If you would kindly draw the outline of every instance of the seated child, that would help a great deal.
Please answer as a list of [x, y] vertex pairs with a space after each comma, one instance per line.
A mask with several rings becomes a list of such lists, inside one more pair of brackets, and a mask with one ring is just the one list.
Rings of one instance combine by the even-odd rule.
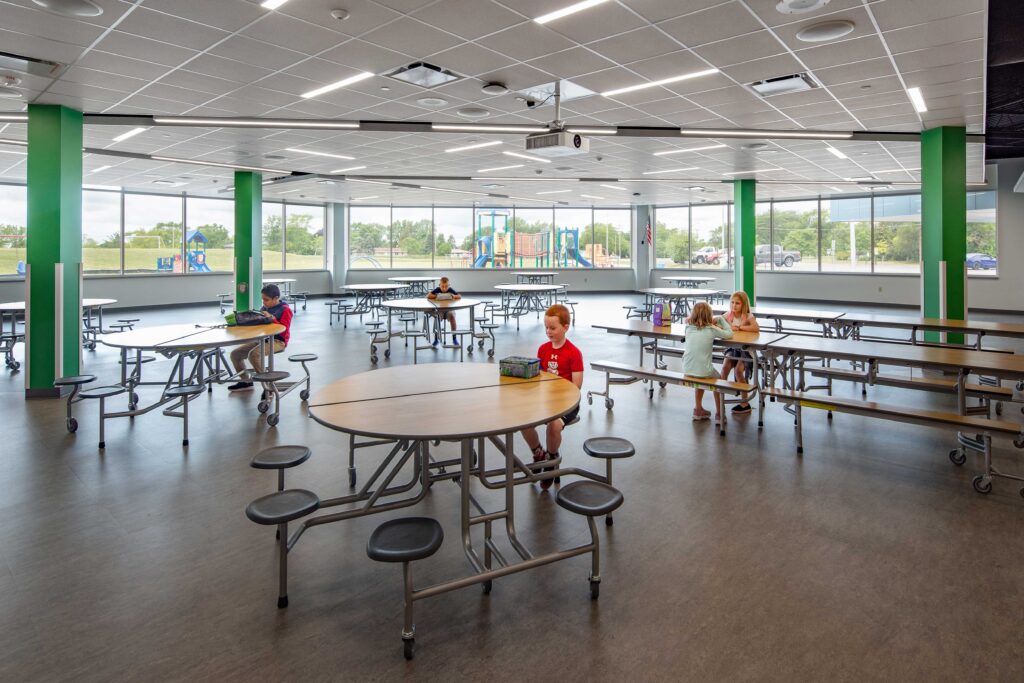
[[[544, 319], [545, 331], [549, 341], [539, 347], [537, 353], [542, 370], [555, 374], [564, 379], [573, 382], [578, 388], [582, 387], [584, 367], [581, 351], [566, 338], [571, 322], [569, 310], [564, 305], [556, 304], [546, 310]], [[578, 407], [571, 412], [546, 424], [546, 449], [541, 447], [539, 436], [536, 429], [531, 427], [522, 430], [523, 437], [533, 453], [533, 462], [558, 458], [563, 427], [578, 416]], [[552, 478], [541, 481], [541, 488], [546, 490], [552, 485]]]
[[[264, 339], [264, 353], [279, 353], [286, 348], [290, 335], [290, 324], [294, 315], [287, 303], [281, 301], [280, 288], [272, 283], [263, 287], [261, 291], [263, 305], [261, 310], [268, 323], [277, 323], [283, 325], [285, 329], [271, 339]], [[259, 341], [235, 347], [230, 354], [230, 358], [236, 372], [240, 377], [240, 381], [227, 387], [231, 391], [252, 390], [253, 384], [249, 379], [252, 375], [246, 370], [244, 362], [247, 356], [254, 372], [262, 372], [264, 369], [260, 361]]]
[[[745, 291], [737, 291], [732, 294], [730, 301], [730, 309], [723, 317], [729, 324], [733, 331], [759, 332], [759, 324], [750, 309], [749, 299]], [[735, 366], [734, 380], [738, 382], [746, 381], [748, 371], [753, 371], [753, 359], [749, 353], [740, 349], [730, 348], [725, 351], [725, 359], [723, 363], [722, 374], [728, 380], [731, 369]], [[732, 408], [732, 414], [751, 414], [751, 407], [748, 400], [744, 400]]]
[[[687, 320], [682, 366], [682, 370], [685, 375], [704, 378], [708, 377], [719, 378], [720, 376], [712, 363], [712, 351], [713, 343], [716, 338], [728, 339], [734, 336], [731, 327], [721, 316], [713, 317], [710, 305], [704, 301], [695, 303]], [[711, 414], [703, 409], [702, 402], [704, 393], [704, 389], [695, 389], [695, 408], [693, 412], [693, 420], [708, 420]], [[718, 392], [714, 392], [716, 410], [715, 423], [720, 424], [722, 417], [722, 397]]]
[[[430, 300], [457, 300], [461, 299], [461, 295], [450, 286], [450, 282], [448, 277], [441, 277], [439, 286], [432, 290], [426, 297]], [[451, 331], [456, 331], [456, 322], [454, 312], [448, 312], [445, 316], [449, 323]], [[440, 340], [436, 333], [432, 345], [437, 346]]]

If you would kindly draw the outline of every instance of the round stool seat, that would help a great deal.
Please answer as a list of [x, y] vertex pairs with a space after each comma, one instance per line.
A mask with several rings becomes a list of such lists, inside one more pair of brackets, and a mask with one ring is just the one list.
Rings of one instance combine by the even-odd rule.
[[141, 358], [131, 357], [126, 358], [126, 364], [131, 365], [139, 364], [143, 364], [155, 361], [155, 357], [151, 356], [142, 356]]
[[271, 383], [280, 381], [289, 378], [291, 373], [284, 371], [266, 371], [264, 372], [256, 373], [252, 375], [253, 380], [260, 382]]
[[406, 337], [423, 337], [427, 336], [425, 332], [419, 331], [410, 331], [402, 333]]
[[257, 469], [284, 469], [303, 464], [311, 455], [311, 451], [308, 447], [301, 445], [281, 445], [264, 449], [256, 454], [251, 461], [250, 466]]
[[94, 381], [97, 376], [89, 374], [85, 374], [83, 375], [69, 376], [57, 378], [54, 382], [54, 386], [79, 386]]
[[131, 323], [122, 323], [114, 323], [110, 325], [110, 328], [119, 331], [117, 332], [122, 332], [126, 329], [130, 329], [133, 327]]
[[583, 445], [584, 452], [593, 457], [609, 459], [620, 458], [626, 458], [635, 455], [635, 450], [633, 444], [626, 439], [615, 437], [594, 437], [586, 440]]
[[307, 362], [314, 361], [318, 359], [317, 355], [313, 353], [300, 353], [288, 357], [288, 360], [292, 362]]
[[366, 323], [365, 322], [365, 326], [370, 327], [379, 327], [384, 325], [384, 321], [370, 321]]
[[79, 396], [84, 399], [95, 399], [106, 398], [120, 394], [126, 391], [125, 387], [118, 385], [111, 385], [109, 386], [93, 387], [80, 392]]
[[500, 327], [500, 324], [492, 323], [484, 323], [479, 326], [483, 329], [495, 329]]
[[556, 497], [556, 504], [574, 513], [592, 517], [608, 515], [620, 506], [624, 500], [622, 493], [609, 485], [590, 480], [575, 481], [558, 490]]
[[164, 392], [165, 396], [176, 397], [197, 395], [207, 390], [203, 385], [181, 385], [169, 388]]
[[444, 534], [440, 524], [432, 518], [417, 517], [394, 519], [382, 524], [373, 532], [367, 544], [367, 554], [370, 559], [385, 562], [409, 562], [429, 557], [439, 549], [443, 541]]
[[137, 318], [134, 319], [117, 319], [118, 324], [119, 323], [126, 323], [130, 324], [141, 321]]
[[274, 525], [286, 523], [315, 511], [319, 508], [320, 501], [317, 495], [310, 491], [302, 489], [288, 489], [283, 491], [272, 493], [252, 501], [246, 508], [246, 515], [251, 521], [265, 525]]

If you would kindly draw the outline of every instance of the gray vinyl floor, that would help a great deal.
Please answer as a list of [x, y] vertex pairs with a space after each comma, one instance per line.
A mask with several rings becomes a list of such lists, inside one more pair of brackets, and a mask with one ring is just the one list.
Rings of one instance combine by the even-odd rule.
[[[73, 436], [64, 431], [62, 401], [24, 401], [22, 374], [0, 373], [0, 681], [225, 680], [231, 681], [496, 680], [1023, 680], [1024, 668], [1018, 648], [1024, 617], [1024, 503], [1014, 482], [998, 479], [990, 496], [977, 495], [969, 485], [978, 461], [958, 469], [948, 459], [950, 432], [838, 414], [830, 425], [820, 412], [807, 416], [803, 457], [795, 455], [792, 417], [770, 404], [763, 432], [752, 418], [734, 418], [724, 439], [710, 423], [691, 423], [692, 392], [672, 386], [649, 401], [643, 384], [617, 388], [614, 410], [583, 404], [580, 423], [568, 429], [562, 451], [569, 465], [598, 468], [580, 449], [589, 436], [618, 435], [634, 441], [639, 455], [616, 464], [616, 483], [627, 499], [610, 530], [601, 524], [603, 577], [601, 600], [589, 600], [587, 556], [497, 580], [489, 597], [474, 587], [417, 603], [417, 657], [408, 664], [401, 654], [401, 571], [366, 559], [365, 542], [377, 523], [408, 511], [311, 528], [290, 556], [290, 607], [277, 610], [274, 533], [246, 520], [246, 503], [275, 489], [274, 474], [247, 466], [252, 453], [272, 444], [303, 443], [313, 448], [312, 460], [287, 474], [288, 486], [308, 488], [325, 497], [348, 493], [345, 439], [308, 419], [295, 393], [287, 398], [280, 426], [271, 430], [257, 417], [255, 395], [231, 395], [222, 387], [193, 403], [192, 446], [181, 449], [181, 421], [158, 414], [109, 421], [106, 452], [97, 452], [96, 404], [79, 405], [80, 430]], [[295, 317], [290, 352], [316, 351], [315, 385], [371, 369], [363, 326], [330, 327], [320, 300]], [[586, 522], [554, 505], [554, 491], [518, 487], [520, 533], [537, 552], [586, 540]], [[449, 534], [440, 552], [413, 569], [419, 585], [459, 576], [469, 569], [458, 541], [457, 487], [441, 482], [413, 512], [437, 517]], [[636, 342], [593, 330], [591, 322], [621, 315], [627, 295], [580, 295], [578, 322], [570, 336], [588, 359], [636, 360]], [[497, 356], [533, 352], [544, 339], [540, 322], [531, 316], [499, 330]], [[215, 306], [140, 312], [144, 325], [214, 320]], [[117, 353], [102, 347], [86, 354], [85, 370], [111, 382], [117, 375]], [[873, 388], [876, 400], [940, 405], [945, 398]], [[997, 446], [998, 465], [1024, 474], [1018, 451], [1004, 441]], [[399, 344], [385, 365], [411, 364], [411, 353]], [[361, 475], [379, 463], [380, 451], [361, 451]], [[420, 360], [450, 362], [455, 351], [425, 352]], [[584, 388], [601, 388], [603, 377], [588, 371]], [[1016, 406], [1007, 406], [1008, 419], [1022, 419]], [[476, 492], [497, 507], [496, 494]]]

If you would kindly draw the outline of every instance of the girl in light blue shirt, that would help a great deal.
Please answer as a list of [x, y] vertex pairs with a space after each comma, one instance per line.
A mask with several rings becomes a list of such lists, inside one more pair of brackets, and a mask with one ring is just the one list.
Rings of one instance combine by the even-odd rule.
[[[731, 327], [721, 316], [713, 316], [711, 306], [705, 302], [697, 302], [692, 309], [685, 330], [685, 342], [682, 363], [683, 374], [695, 377], [708, 377], [721, 378], [712, 363], [712, 349], [715, 338], [728, 339], [734, 336]], [[695, 388], [695, 408], [693, 412], [693, 420], [708, 420], [711, 414], [704, 410], [702, 404], [704, 390]], [[722, 413], [722, 397], [718, 392], [714, 392], [716, 410], [715, 423], [720, 424]]]

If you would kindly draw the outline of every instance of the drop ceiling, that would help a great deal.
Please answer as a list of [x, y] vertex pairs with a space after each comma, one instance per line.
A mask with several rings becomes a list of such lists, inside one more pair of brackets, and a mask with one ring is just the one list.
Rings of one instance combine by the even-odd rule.
[[[246, 0], [95, 0], [104, 10], [100, 17], [78, 20], [49, 13], [30, 0], [0, 0], [0, 50], [68, 65], [53, 78], [20, 73], [23, 100], [0, 99], [0, 112], [23, 111], [26, 103], [61, 104], [91, 113], [467, 122], [457, 111], [479, 106], [491, 113], [481, 123], [545, 124], [555, 118], [553, 105], [527, 108], [515, 93], [563, 78], [597, 92], [715, 67], [720, 73], [611, 97], [597, 94], [563, 103], [562, 118], [575, 127], [605, 125], [911, 132], [941, 125], [966, 125], [969, 132], [984, 132], [986, 0], [835, 0], [808, 14], [781, 14], [774, 0], [615, 0], [541, 26], [531, 19], [572, 3], [568, 0], [291, 0], [275, 11]], [[134, 126], [88, 125], [85, 147], [317, 173], [364, 165], [355, 174], [428, 178], [498, 176], [529, 180], [413, 180], [409, 184], [538, 199], [537, 192], [570, 189], [549, 198], [573, 205], [710, 201], [731, 196], [728, 180], [750, 170], [759, 179], [758, 196], [796, 197], [864, 189], [848, 179], [874, 177], [873, 185], [918, 181], [919, 149], [915, 142], [768, 140], [756, 149], [747, 148], [758, 140], [590, 137], [590, 154], [538, 163], [503, 154], [524, 151], [522, 135], [393, 133], [221, 128], [155, 127], [118, 143], [112, 140]], [[221, 197], [232, 179], [229, 169], [89, 154], [84, 161], [85, 183], [158, 191], [161, 179], [183, 183], [174, 190]], [[494, 202], [478, 195], [340, 182], [328, 185], [312, 179], [266, 185], [266, 197], [344, 200], [369, 194], [397, 204]], [[383, 76], [400, 66], [423, 60], [466, 77], [430, 91]], [[798, 72], [807, 72], [822, 88], [762, 99], [744, 84]], [[827, 44], [800, 42], [795, 35], [807, 25], [840, 18], [856, 24], [852, 33]], [[24, 180], [25, 156], [0, 153], [0, 180]], [[376, 76], [309, 100], [300, 94], [363, 71]], [[968, 179], [979, 182], [984, 176], [984, 145], [968, 145]], [[657, 180], [653, 182], [615, 182], [616, 190], [573, 181], [580, 177]], [[904, 89], [921, 87], [929, 110], [918, 114]], [[25, 124], [0, 124], [0, 138], [25, 139]], [[660, 157], [655, 152], [716, 144], [723, 147]], [[495, 96], [480, 92], [492, 80], [506, 84], [511, 92]], [[353, 161], [295, 153], [290, 148], [353, 156]], [[494, 140], [503, 144], [452, 153], [443, 150]], [[343, 22], [330, 17], [336, 7], [350, 12]], [[486, 173], [479, 170], [518, 164], [522, 167]], [[427, 97], [444, 99], [440, 107], [419, 102]], [[643, 175], [680, 167], [694, 170]]]

